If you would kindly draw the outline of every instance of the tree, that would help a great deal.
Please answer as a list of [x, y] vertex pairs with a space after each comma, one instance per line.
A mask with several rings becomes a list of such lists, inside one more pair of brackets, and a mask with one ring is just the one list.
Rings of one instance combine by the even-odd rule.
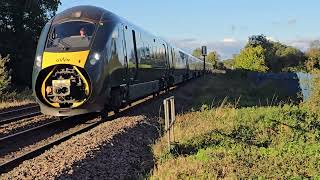
[[207, 61], [211, 63], [215, 66], [216, 66], [218, 61], [220, 58], [219, 54], [215, 51], [213, 51], [209, 53], [207, 57]]
[[1, 37], [0, 46], [1, 52], [4, 56], [10, 54], [10, 60], [9, 66], [12, 70], [13, 82], [17, 85], [30, 85], [31, 79], [32, 67], [38, 38], [39, 38], [42, 28], [49, 19], [54, 16], [60, 3], [60, 0], [0, 0], [0, 31]]
[[274, 64], [276, 64], [276, 61], [274, 57], [273, 44], [267, 39], [265, 35], [261, 34], [262, 35], [253, 35], [249, 37], [247, 45], [244, 47], [256, 47], [261, 46], [265, 51], [264, 50], [265, 62], [266, 66], [268, 67], [270, 71], [273, 71], [274, 69]]
[[[235, 59], [228, 59], [223, 61], [224, 67], [228, 68], [229, 69], [234, 69], [235, 65]], [[234, 57], [236, 57], [235, 55]]]
[[235, 57], [235, 67], [239, 69], [243, 69], [252, 71], [265, 72], [269, 69], [268, 68], [265, 63], [266, 58], [265, 55], [265, 50], [261, 45], [254, 47], [247, 47], [242, 50], [239, 55]]
[[0, 54], [0, 95], [3, 95], [8, 88], [10, 84], [11, 77], [10, 76], [9, 71], [6, 67], [6, 65], [9, 61], [9, 56], [3, 57]]
[[310, 71], [314, 70], [315, 69], [320, 69], [320, 42], [319, 40], [315, 40], [310, 43], [310, 47], [309, 48], [306, 52], [305, 54], [306, 58], [305, 65], [307, 70]]
[[249, 37], [248, 42], [246, 46], [247, 47], [255, 47], [260, 46], [265, 49], [271, 49], [272, 46], [270, 42], [266, 37], [266, 36], [262, 34], [260, 35], [253, 35]]
[[310, 48], [306, 53], [307, 59], [305, 63], [307, 70], [310, 71], [314, 69], [320, 69], [320, 48]]
[[248, 42], [245, 47], [247, 48], [250, 47], [256, 47], [261, 46], [264, 50], [265, 61], [265, 65], [267, 66], [269, 71], [275, 72], [279, 72], [284, 70], [288, 68], [289, 67], [294, 67], [303, 65], [305, 60], [304, 53], [299, 50], [299, 49], [289, 46], [286, 45], [279, 42], [274, 42], [267, 39], [265, 35], [261, 34], [262, 35], [256, 35], [250, 36]]
[[198, 58], [201, 59], [202, 59], [202, 49], [200, 48], [196, 48], [193, 52], [192, 54], [193, 56]]
[[279, 42], [272, 42], [273, 45], [274, 59], [272, 66], [272, 70], [277, 72], [279, 71], [283, 71], [283, 69], [290, 67], [296, 67], [304, 64], [305, 58], [304, 53], [298, 49], [294, 47], [289, 46], [282, 44]]

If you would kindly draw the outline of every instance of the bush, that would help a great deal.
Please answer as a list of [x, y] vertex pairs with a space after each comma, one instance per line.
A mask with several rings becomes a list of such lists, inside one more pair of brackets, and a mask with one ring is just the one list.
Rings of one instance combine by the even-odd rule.
[[303, 105], [307, 107], [311, 112], [318, 113], [320, 109], [320, 75], [320, 70], [313, 70], [312, 75], [313, 75], [311, 93], [309, 98]]
[[10, 71], [7, 69], [6, 65], [10, 60], [9, 55], [5, 57], [2, 57], [0, 54], [0, 95], [2, 95], [6, 93], [7, 92], [10, 85], [11, 81]]
[[268, 71], [268, 67], [266, 65], [265, 49], [264, 49], [260, 46], [256, 46], [258, 47], [248, 47], [242, 50], [240, 54], [239, 55], [235, 57], [235, 67], [238, 69], [243, 69], [251, 71], [263, 72], [267, 72]]

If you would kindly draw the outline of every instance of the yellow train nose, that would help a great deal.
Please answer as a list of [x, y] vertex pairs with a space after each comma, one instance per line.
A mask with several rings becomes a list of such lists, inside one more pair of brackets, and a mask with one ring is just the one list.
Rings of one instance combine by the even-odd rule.
[[42, 67], [43, 69], [48, 67], [60, 64], [64, 64], [73, 65], [79, 67], [84, 68], [87, 59], [89, 55], [89, 50], [85, 51], [71, 52], [44, 52], [43, 56]]

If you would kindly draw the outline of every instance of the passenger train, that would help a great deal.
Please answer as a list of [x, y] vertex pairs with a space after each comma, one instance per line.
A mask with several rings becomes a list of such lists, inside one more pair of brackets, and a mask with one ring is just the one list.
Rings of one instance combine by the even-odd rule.
[[66, 10], [58, 14], [45, 25], [39, 39], [34, 66], [32, 84], [34, 94], [43, 114], [58, 116], [69, 116], [107, 110], [119, 111], [117, 110], [133, 101], [151, 94], [155, 94], [174, 85], [199, 76], [205, 72], [213, 69], [212, 65], [190, 55], [158, 37], [153, 35], [134, 25], [122, 18], [102, 8], [91, 6], [78, 6]]

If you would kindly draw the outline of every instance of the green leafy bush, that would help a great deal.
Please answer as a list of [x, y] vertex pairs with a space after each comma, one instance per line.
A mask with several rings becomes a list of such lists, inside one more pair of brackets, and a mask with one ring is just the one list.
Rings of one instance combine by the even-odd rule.
[[9, 60], [9, 56], [3, 57], [0, 55], [0, 95], [2, 95], [6, 93], [10, 85], [11, 78], [9, 70], [6, 68], [6, 64], [8, 63], [10, 59]]
[[255, 47], [248, 47], [242, 50], [240, 54], [239, 55], [235, 57], [235, 68], [249, 70], [249, 71], [266, 72], [268, 71], [268, 67], [266, 65], [265, 49], [262, 48], [262, 46], [259, 46]]

